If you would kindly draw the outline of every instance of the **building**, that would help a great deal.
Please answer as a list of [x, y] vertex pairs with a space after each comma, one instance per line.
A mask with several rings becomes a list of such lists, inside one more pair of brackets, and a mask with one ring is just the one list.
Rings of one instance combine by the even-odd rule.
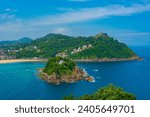
[[56, 54], [56, 57], [63, 57], [63, 58], [67, 57], [67, 54], [65, 53], [60, 53]]

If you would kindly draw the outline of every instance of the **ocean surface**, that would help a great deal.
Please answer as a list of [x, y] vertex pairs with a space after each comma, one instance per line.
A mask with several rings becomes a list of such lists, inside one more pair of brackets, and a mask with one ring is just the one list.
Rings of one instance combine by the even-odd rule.
[[68, 84], [64, 83], [60, 85], [49, 84], [44, 81], [40, 80], [40, 79], [37, 74], [37, 68], [41, 68], [45, 66], [46, 63], [31, 63], [33, 62], [25, 63], [18, 63], [4, 64], [0, 64], [0, 99], [3, 100], [58, 100], [62, 99], [66, 95], [72, 94], [75, 96], [80, 96], [86, 94], [90, 94], [94, 92], [99, 89], [99, 88], [107, 85], [111, 83], [117, 86], [121, 87], [126, 91], [135, 94], [138, 100], [150, 100], [150, 47], [144, 47], [140, 46], [138, 47], [131, 47], [139, 56], [144, 58], [144, 60], [140, 61], [134, 61], [118, 62], [96, 63], [97, 62], [89, 63], [78, 63], [78, 65], [86, 70], [89, 74], [95, 78], [95, 82], [90, 83], [92, 82], [80, 81], [76, 83], [70, 84]]

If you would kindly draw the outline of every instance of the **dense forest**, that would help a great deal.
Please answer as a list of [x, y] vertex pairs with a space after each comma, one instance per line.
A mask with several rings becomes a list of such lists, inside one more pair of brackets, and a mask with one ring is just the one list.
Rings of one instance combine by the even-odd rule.
[[105, 87], [101, 88], [95, 92], [96, 93], [84, 95], [80, 97], [75, 97], [71, 94], [72, 95], [66, 96], [63, 98], [66, 100], [135, 100], [136, 98], [133, 94], [126, 92], [122, 89], [123, 88], [117, 87], [115, 86], [111, 84]]
[[11, 48], [6, 48], [12, 50], [7, 53], [12, 56], [16, 56], [16, 58], [35, 58], [33, 57], [40, 58], [49, 58], [57, 56], [66, 56], [70, 58], [77, 59], [90, 59], [109, 58], [128, 58], [135, 57], [136, 55], [126, 44], [118, 42], [117, 40], [111, 37], [110, 37], [105, 33], [101, 33], [95, 36], [83, 37], [73, 37], [60, 34], [49, 34], [44, 37], [36, 39], [35, 40], [31, 42], [20, 46], [20, 45], [11, 46]]
[[57, 78], [59, 78], [63, 75], [72, 74], [73, 70], [75, 69], [76, 63], [73, 61], [67, 58], [56, 57], [49, 59], [49, 60], [46, 65], [44, 69], [43, 68], [43, 72], [47, 73], [48, 75], [52, 75], [54, 72], [57, 76]]
[[90, 77], [87, 72], [83, 69], [77, 66], [75, 62], [72, 59], [68, 58], [64, 57], [66, 58], [61, 57], [57, 56], [59, 57], [54, 57], [49, 59], [45, 67], [41, 69], [37, 70], [39, 71], [39, 74], [40, 78], [48, 83], [52, 83], [58, 85], [61, 83], [73, 83], [83, 80], [90, 82], [92, 82], [94, 80], [93, 77]]

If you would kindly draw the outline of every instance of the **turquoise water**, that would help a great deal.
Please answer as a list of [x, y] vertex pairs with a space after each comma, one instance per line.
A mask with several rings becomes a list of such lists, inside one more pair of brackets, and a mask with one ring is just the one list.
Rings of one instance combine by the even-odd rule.
[[103, 63], [78, 63], [79, 66], [86, 69], [86, 70], [90, 75], [95, 77], [95, 82], [91, 83], [90, 82], [82, 81], [72, 84], [68, 84], [64, 83], [60, 85], [57, 86], [52, 84], [49, 84], [44, 81], [40, 80], [40, 79], [37, 75], [36, 67], [37, 68], [39, 68], [44, 67], [45, 63], [20, 63], [4, 64], [0, 64], [0, 99], [15, 100], [19, 99], [20, 100], [41, 100], [54, 99], [52, 100], [62, 99], [66, 95], [72, 94], [76, 96], [80, 96], [84, 94], [90, 94], [94, 92], [101, 87], [105, 86], [110, 83], [112, 83], [123, 88], [127, 91], [135, 94], [137, 98], [137, 99], [142, 100], [150, 99], [150, 47], [132, 47], [132, 48], [139, 56], [144, 57], [144, 60], [140, 61], [117, 62]]

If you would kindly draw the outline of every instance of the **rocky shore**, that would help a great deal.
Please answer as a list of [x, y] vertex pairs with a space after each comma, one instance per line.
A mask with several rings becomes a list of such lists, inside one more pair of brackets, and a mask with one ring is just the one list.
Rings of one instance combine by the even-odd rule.
[[137, 57], [132, 57], [130, 58], [109, 58], [95, 59], [79, 59], [74, 61], [79, 62], [116, 62], [119, 61], [117, 62], [122, 61], [128, 61], [139, 60], [143, 60], [143, 58]]
[[74, 83], [78, 81], [83, 80], [90, 82], [93, 82], [94, 80], [94, 78], [88, 75], [86, 71], [85, 70], [78, 67], [74, 67], [76, 68], [74, 69], [72, 74], [68, 75], [62, 75], [59, 79], [55, 73], [51, 74], [53, 75], [48, 75], [48, 74], [43, 72], [43, 69], [38, 69], [39, 75], [41, 79], [46, 81], [46, 82], [54, 84], [59, 85], [59, 84], [64, 82], [65, 83]]

